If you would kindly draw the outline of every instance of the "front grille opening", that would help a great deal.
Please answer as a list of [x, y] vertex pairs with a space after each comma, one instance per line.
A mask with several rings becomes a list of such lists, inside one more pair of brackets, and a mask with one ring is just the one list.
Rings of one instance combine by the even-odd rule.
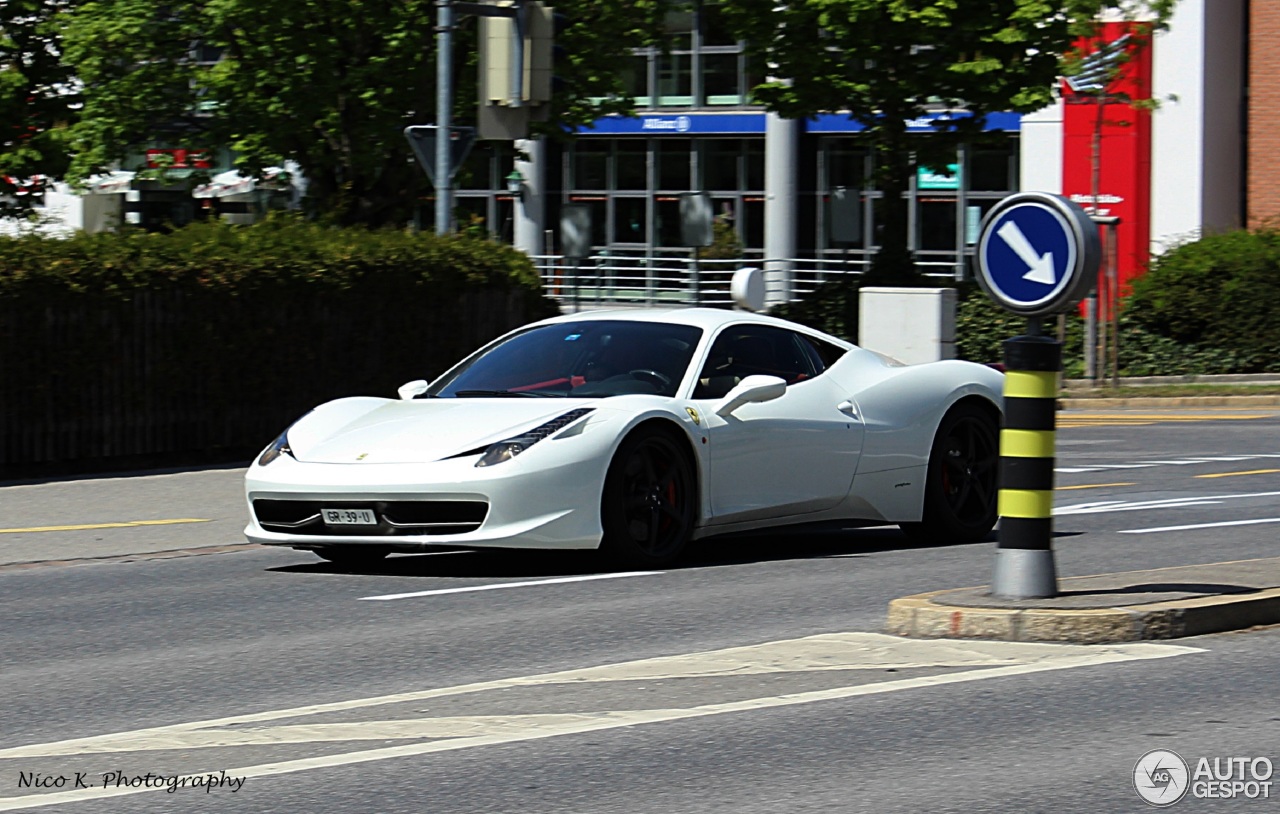
[[488, 509], [488, 503], [479, 501], [398, 501], [386, 503], [384, 511], [387, 520], [396, 525], [404, 526], [429, 525], [444, 523], [472, 523], [478, 526], [485, 519]]
[[[261, 498], [253, 501], [253, 511], [260, 524], [268, 530], [313, 535], [352, 536], [404, 536], [461, 534], [477, 530], [483, 523], [489, 508], [487, 501], [375, 501], [321, 500], [289, 500]], [[374, 512], [379, 521], [376, 526], [330, 526], [323, 522], [321, 511], [326, 508], [368, 509]]]

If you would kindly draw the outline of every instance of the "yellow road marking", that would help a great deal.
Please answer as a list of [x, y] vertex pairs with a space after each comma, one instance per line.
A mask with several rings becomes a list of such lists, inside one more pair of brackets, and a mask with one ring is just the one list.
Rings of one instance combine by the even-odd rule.
[[1194, 421], [1253, 420], [1270, 417], [1272, 415], [1221, 415], [1170, 413], [1166, 414], [1156, 413], [1082, 413], [1070, 412], [1066, 416], [1072, 420], [1148, 420], [1171, 421]]
[[1067, 428], [1092, 427], [1135, 426], [1145, 426], [1153, 424], [1158, 422], [1152, 421], [1114, 421], [1095, 420], [1078, 421], [1071, 419], [1058, 421], [1056, 426], [1060, 429]]
[[211, 519], [181, 518], [180, 519], [144, 520], [108, 523], [52, 526], [21, 528], [0, 529], [0, 534], [7, 533], [27, 533], [90, 530], [147, 526], [211, 522]]
[[1217, 473], [1197, 475], [1193, 477], [1200, 478], [1217, 478], [1235, 476], [1255, 475], [1262, 474], [1268, 474], [1280, 472], [1280, 469], [1261, 469], [1256, 470], [1233, 472]]
[[1055, 487], [1056, 490], [1074, 490], [1100, 488], [1117, 487], [1136, 485], [1134, 482], [1121, 482], [1119, 483], [1097, 484], [1091, 484], [1064, 486]]

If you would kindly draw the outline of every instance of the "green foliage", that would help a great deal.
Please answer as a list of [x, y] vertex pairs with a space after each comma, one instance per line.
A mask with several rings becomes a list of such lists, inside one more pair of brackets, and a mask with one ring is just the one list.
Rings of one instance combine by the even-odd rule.
[[[1191, 375], [1252, 372], [1280, 369], [1280, 361], [1258, 366], [1248, 352], [1163, 335], [1140, 321], [1137, 313], [1144, 308], [1135, 297], [1120, 319], [1119, 363], [1121, 376]], [[1027, 331], [1027, 320], [1003, 310], [973, 284], [959, 287], [956, 320], [956, 358], [987, 364], [1003, 361], [1002, 342]], [[829, 280], [803, 299], [774, 308], [771, 313], [856, 342], [858, 335], [858, 299], [861, 280], [853, 276]], [[1084, 376], [1085, 322], [1075, 310], [1064, 317], [1063, 374], [1070, 379]], [[1043, 330], [1057, 337], [1057, 318], [1046, 318]]]
[[251, 227], [197, 224], [164, 235], [133, 230], [56, 240], [33, 236], [0, 239], [0, 348], [0, 379], [7, 383], [0, 404], [0, 465], [44, 460], [221, 450], [221, 456], [251, 454], [299, 415], [319, 403], [347, 395], [390, 395], [399, 384], [439, 373], [497, 334], [557, 311], [540, 293], [538, 277], [525, 256], [493, 241], [389, 231], [341, 230], [284, 218]]
[[[436, 119], [435, 0], [377, 0], [355, 4], [345, 0], [175, 0], [161, 5], [149, 0], [91, 0], [69, 15], [65, 40], [67, 59], [86, 86], [83, 118], [71, 131], [77, 153], [72, 173], [80, 179], [137, 153], [148, 138], [184, 147], [235, 150], [239, 168], [254, 174], [288, 159], [299, 164], [314, 207], [338, 223], [378, 225], [407, 222], [413, 203], [430, 192], [426, 176], [414, 163], [402, 129]], [[648, 0], [624, 5], [598, 0], [562, 0], [555, 8], [571, 20], [561, 39], [571, 58], [559, 68], [568, 86], [553, 102], [549, 129], [556, 131], [631, 106], [620, 94], [619, 59], [657, 33], [667, 0]], [[476, 24], [462, 14], [454, 36], [455, 122], [465, 124], [475, 121]], [[216, 64], [200, 64], [191, 58], [193, 42], [222, 57]]]
[[741, 258], [743, 246], [731, 219], [717, 216], [713, 221], [713, 244], [701, 252], [700, 258], [710, 260], [731, 260]]
[[1212, 349], [1231, 369], [1218, 372], [1252, 372], [1280, 370], [1280, 230], [1270, 227], [1251, 231], [1237, 231], [1209, 236], [1176, 248], [1156, 258], [1145, 275], [1136, 281], [1126, 314], [1133, 325], [1181, 344], [1191, 344]]
[[78, 97], [72, 90], [71, 72], [59, 60], [57, 14], [72, 7], [75, 0], [4, 0], [0, 5], [0, 216], [20, 214], [29, 210], [41, 187], [37, 181], [34, 189], [19, 187], [18, 183], [37, 177], [59, 178], [66, 169], [68, 157], [58, 140], [63, 127], [75, 117]]
[[[1102, 10], [1117, 7], [1136, 14], [1136, 2], [1108, 0], [785, 0], [736, 0], [723, 6], [726, 19], [747, 43], [749, 57], [776, 77], [753, 88], [754, 99], [788, 118], [801, 118], [841, 110], [865, 127], [864, 132], [876, 147], [876, 187], [884, 192], [879, 251], [871, 271], [876, 282], [895, 282], [915, 276], [907, 248], [907, 203], [901, 198], [913, 170], [911, 154], [923, 165], [942, 166], [953, 156], [957, 142], [980, 138], [985, 114], [997, 111], [1031, 112], [1050, 103], [1063, 58]], [[942, 108], [973, 114], [936, 120], [937, 136], [927, 139], [908, 137], [907, 122]], [[1173, 0], [1153, 0], [1156, 28], [1167, 20]]]
[[814, 291], [798, 300], [773, 307], [769, 314], [814, 328], [855, 343], [858, 341], [859, 297], [860, 278], [853, 275], [841, 275], [823, 282]]
[[28, 296], [33, 292], [56, 293], [127, 299], [139, 291], [177, 288], [239, 296], [270, 288], [338, 292], [359, 289], [424, 289], [429, 286], [433, 296], [447, 296], [468, 285], [517, 285], [537, 291], [539, 280], [527, 257], [503, 244], [461, 236], [448, 238], [391, 230], [339, 229], [287, 216], [277, 216], [249, 228], [217, 222], [195, 223], [166, 234], [127, 229], [118, 233], [76, 234], [64, 239], [30, 235], [17, 238], [0, 238], [0, 299]]
[[[1206, 344], [1178, 340], [1155, 332], [1136, 321], [1131, 308], [1121, 313], [1119, 324], [1119, 363], [1121, 376], [1192, 375], [1245, 372], [1238, 353]], [[976, 288], [968, 287], [957, 309], [957, 358], [983, 363], [1003, 361], [1001, 342], [1026, 331], [1026, 320], [1004, 311]], [[1063, 354], [1064, 375], [1068, 378], [1081, 378], [1084, 374], [1085, 322], [1076, 311], [1066, 314]], [[1045, 319], [1045, 331], [1057, 336], [1057, 318]]]
[[1003, 361], [1002, 341], [1026, 332], [1026, 319], [1014, 316], [998, 306], [980, 290], [973, 286], [968, 286], [959, 293], [956, 318], [956, 358], [987, 364]]

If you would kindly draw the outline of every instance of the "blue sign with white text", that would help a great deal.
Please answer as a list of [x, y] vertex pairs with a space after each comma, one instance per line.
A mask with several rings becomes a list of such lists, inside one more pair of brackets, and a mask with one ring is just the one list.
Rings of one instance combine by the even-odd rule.
[[764, 134], [766, 118], [764, 113], [727, 113], [723, 114], [662, 115], [642, 115], [633, 117], [611, 116], [598, 119], [589, 126], [578, 128], [578, 135], [649, 135], [653, 136], [701, 134]]

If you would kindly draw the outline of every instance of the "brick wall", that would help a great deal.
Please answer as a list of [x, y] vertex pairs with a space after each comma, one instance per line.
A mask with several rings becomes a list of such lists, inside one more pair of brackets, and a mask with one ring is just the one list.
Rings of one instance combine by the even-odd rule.
[[1251, 226], [1267, 220], [1280, 223], [1280, 3], [1275, 0], [1254, 0], [1250, 5], [1250, 38], [1248, 138], [1248, 218]]

